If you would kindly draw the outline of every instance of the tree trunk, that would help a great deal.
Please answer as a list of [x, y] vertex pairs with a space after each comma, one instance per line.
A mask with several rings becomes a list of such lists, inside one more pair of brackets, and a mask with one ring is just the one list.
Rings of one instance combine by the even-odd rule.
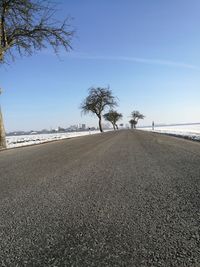
[[115, 124], [116, 129], [118, 130], [118, 126], [119, 125]]
[[114, 131], [115, 129], [116, 131], [115, 127], [115, 124], [112, 123]]
[[[6, 138], [4, 126], [2, 113], [1, 111], [1, 107], [0, 110], [0, 149], [5, 148], [6, 148]], [[3, 51], [0, 50], [0, 65], [3, 61], [3, 57], [4, 55]], [[1, 87], [0, 89], [0, 95], [1, 93]]]
[[102, 121], [101, 116], [99, 116], [99, 128], [100, 132], [103, 132], [101, 121], [101, 119]]
[[4, 53], [5, 53], [3, 49], [4, 48], [0, 48], [0, 64], [3, 64], [4, 60]]
[[6, 148], [6, 138], [4, 126], [2, 113], [0, 108], [0, 149], [5, 148]]
[[3, 53], [0, 49], [0, 63], [4, 62], [3, 61]]

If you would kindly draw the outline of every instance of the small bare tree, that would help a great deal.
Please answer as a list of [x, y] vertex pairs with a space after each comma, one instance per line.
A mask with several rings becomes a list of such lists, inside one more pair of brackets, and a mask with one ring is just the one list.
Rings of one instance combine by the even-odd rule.
[[136, 125], [136, 121], [132, 119], [129, 121], [129, 122], [131, 126], [131, 129], [136, 128], [135, 125]]
[[81, 108], [82, 112], [86, 114], [91, 112], [97, 116], [99, 120], [99, 126], [100, 132], [103, 132], [102, 125], [102, 112], [107, 108], [112, 108], [118, 105], [117, 104], [117, 103], [114, 96], [113, 97], [112, 91], [108, 88], [103, 88], [97, 87], [99, 88], [91, 88], [89, 89], [89, 93], [88, 95], [81, 105]]
[[109, 121], [113, 125], [113, 129], [115, 130], [118, 129], [117, 121], [118, 122], [123, 117], [122, 114], [117, 112], [118, 111], [110, 110], [109, 112], [103, 115], [105, 120]]
[[134, 129], [132, 128], [136, 128], [137, 122], [138, 124], [139, 119], [143, 119], [146, 117], [138, 111], [133, 111], [131, 114], [132, 119], [128, 122], [131, 124], [131, 128]]
[[[74, 31], [70, 29], [69, 18], [68, 18], [62, 22], [60, 22], [54, 18], [55, 9], [56, 7], [48, 1], [44, 0], [0, 0], [0, 63], [6, 62], [9, 56], [10, 56], [13, 61], [18, 53], [20, 56], [27, 55], [31, 55], [35, 52], [47, 47], [51, 46], [56, 54], [58, 53], [59, 47], [64, 47], [68, 52], [71, 48], [71, 41], [74, 34]], [[0, 132], [2, 128], [0, 124]]]

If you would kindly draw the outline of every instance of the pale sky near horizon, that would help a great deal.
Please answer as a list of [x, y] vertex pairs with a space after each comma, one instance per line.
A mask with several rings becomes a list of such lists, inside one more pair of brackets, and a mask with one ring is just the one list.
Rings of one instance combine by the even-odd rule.
[[76, 35], [73, 41], [73, 52], [67, 53], [61, 50], [60, 59], [55, 56], [51, 49], [43, 50], [30, 57], [19, 58], [13, 64], [0, 66], [0, 85], [4, 92], [0, 99], [4, 117], [6, 131], [23, 130], [36, 130], [53, 127], [66, 127], [74, 124], [85, 123], [90, 126], [97, 126], [97, 119], [90, 115], [82, 116], [79, 107], [81, 102], [87, 95], [87, 89], [92, 86], [105, 86], [110, 85], [114, 95], [119, 98], [119, 107], [116, 109], [124, 115], [122, 122], [126, 123], [130, 120], [129, 116], [132, 110], [138, 110], [146, 116], [141, 125], [149, 125], [153, 120], [157, 123], [171, 123], [200, 122], [200, 10], [200, 0], [194, 0], [150, 0], [58, 0], [60, 9], [57, 13], [57, 17], [61, 19], [68, 15], [73, 17], [72, 24], [76, 30]]

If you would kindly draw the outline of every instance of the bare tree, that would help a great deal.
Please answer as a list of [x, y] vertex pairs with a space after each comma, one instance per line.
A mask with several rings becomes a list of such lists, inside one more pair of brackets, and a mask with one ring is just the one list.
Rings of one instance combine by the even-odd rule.
[[135, 120], [131, 119], [129, 122], [131, 126], [131, 129], [136, 128], [135, 126], [136, 122]]
[[114, 130], [118, 129], [117, 121], [119, 121], [123, 117], [121, 113], [118, 113], [118, 112], [114, 110], [110, 110], [109, 112], [103, 115], [105, 120], [106, 120], [112, 123], [113, 127]]
[[131, 114], [132, 119], [128, 122], [131, 124], [131, 128], [134, 129], [132, 128], [136, 128], [137, 122], [138, 124], [139, 119], [143, 119], [146, 117], [138, 111], [133, 111]]
[[114, 96], [113, 97], [112, 91], [108, 88], [103, 88], [99, 87], [97, 88], [91, 88], [89, 89], [89, 93], [88, 95], [81, 105], [81, 108], [82, 112], [86, 114], [91, 112], [97, 116], [99, 120], [99, 128], [101, 132], [103, 132], [102, 125], [102, 112], [107, 108], [112, 108], [118, 105], [117, 104], [117, 103]]
[[[69, 18], [65, 19], [62, 23], [54, 18], [54, 14], [56, 10], [56, 6], [54, 4], [50, 4], [49, 1], [43, 0], [1, 0], [0, 3], [0, 63], [6, 62], [9, 56], [10, 56], [13, 61], [19, 53], [20, 56], [27, 55], [31, 55], [35, 52], [47, 47], [51, 46], [56, 54], [58, 53], [60, 47], [64, 47], [67, 52], [71, 49], [71, 41], [74, 34], [74, 31], [70, 29]], [[0, 129], [2, 129], [1, 124]]]
[[45, 0], [1, 0], [0, 7], [0, 60], [1, 62], [5, 60], [5, 55], [11, 55], [12, 59], [16, 57], [16, 52], [21, 55], [32, 55], [35, 50], [40, 50], [50, 45], [57, 54], [59, 47], [64, 47], [67, 51], [71, 49], [71, 40], [75, 32], [71, 30], [68, 24], [69, 18], [65, 19], [63, 23], [58, 21], [54, 18], [55, 9], [56, 7]]

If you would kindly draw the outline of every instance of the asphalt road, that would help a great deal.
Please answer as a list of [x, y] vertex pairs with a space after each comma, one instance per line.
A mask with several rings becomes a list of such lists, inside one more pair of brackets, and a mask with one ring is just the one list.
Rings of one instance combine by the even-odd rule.
[[4, 151], [0, 152], [0, 266], [114, 266], [181, 266], [200, 266], [200, 144], [172, 137], [138, 131], [126, 131], [112, 132], [66, 140], [47, 144]]

